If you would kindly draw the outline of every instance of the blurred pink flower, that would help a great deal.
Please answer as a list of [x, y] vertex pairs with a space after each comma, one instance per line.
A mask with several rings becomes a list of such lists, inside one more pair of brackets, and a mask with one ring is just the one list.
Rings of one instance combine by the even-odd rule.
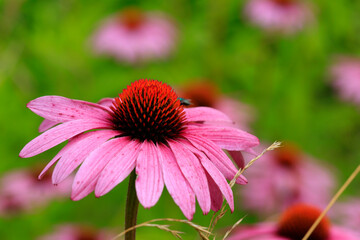
[[263, 215], [272, 214], [280, 211], [295, 203], [300, 202], [308, 203], [320, 207], [324, 207], [330, 200], [334, 184], [333, 176], [328, 170], [317, 163], [310, 157], [301, 152], [293, 144], [285, 143], [282, 147], [267, 153], [246, 170], [245, 174], [249, 180], [249, 184], [242, 188], [241, 194], [243, 199], [243, 206], [248, 209]]
[[233, 98], [227, 96], [223, 94], [221, 94], [217, 86], [211, 82], [205, 79], [203, 80], [201, 79], [197, 80], [195, 79], [185, 86], [180, 89], [178, 95], [185, 99], [189, 99], [192, 104], [188, 107], [193, 107], [204, 106], [211, 107], [219, 110], [229, 116], [235, 123], [239, 128], [249, 131], [250, 129], [249, 125], [253, 121], [255, 117], [254, 109], [247, 105]]
[[[140, 203], [146, 208], [152, 207], [158, 200], [165, 184], [171, 196], [187, 218], [191, 219], [195, 211], [195, 195], [203, 212], [207, 214], [210, 209], [219, 210], [223, 201], [223, 194], [233, 211], [233, 194], [225, 178], [232, 179], [237, 170], [222, 149], [233, 151], [249, 151], [260, 142], [255, 136], [235, 128], [231, 120], [220, 111], [206, 107], [184, 109], [173, 89], [167, 84], [154, 80], [141, 79], [128, 86], [114, 101], [110, 108], [98, 104], [55, 96], [44, 96], [29, 102], [27, 106], [35, 113], [49, 120], [62, 123], [46, 131], [26, 145], [20, 153], [20, 157], [31, 157], [49, 149], [69, 139], [68, 143], [53, 159], [43, 171], [40, 176], [58, 161], [53, 173], [53, 183], [57, 184], [63, 180], [82, 163], [75, 177], [71, 196], [73, 200], [80, 200], [93, 191], [97, 197], [104, 195], [121, 182], [135, 169], [137, 174], [136, 189]], [[243, 185], [248, 181], [241, 175], [236, 182]]]
[[337, 202], [333, 207], [330, 212], [332, 218], [337, 222], [345, 227], [350, 228], [352, 229], [360, 234], [360, 199], [358, 198], [351, 198], [344, 202]]
[[70, 224], [66, 224], [68, 225], [63, 225], [57, 226], [56, 230], [52, 233], [40, 237], [39, 240], [106, 240], [111, 239], [111, 235], [112, 234], [107, 231], [103, 230], [97, 230], [93, 228], [86, 226]]
[[360, 105], [360, 59], [347, 57], [342, 57], [337, 59], [331, 67], [331, 72], [333, 80], [333, 84], [335, 88], [338, 92], [340, 96], [343, 100], [352, 102]]
[[288, 34], [293, 33], [303, 28], [305, 24], [311, 20], [312, 14], [310, 8], [304, 3], [300, 0], [249, 0], [245, 8], [245, 13], [251, 22], [267, 30], [272, 31], [276, 31]]
[[139, 9], [135, 8], [128, 8], [106, 20], [99, 28], [95, 34], [93, 40], [93, 45], [96, 52], [112, 56], [121, 61], [132, 64], [152, 59], [165, 58], [171, 53], [177, 41], [177, 29], [172, 21], [166, 16], [160, 13], [152, 12], [143, 12]]
[[29, 210], [44, 205], [53, 199], [68, 196], [71, 189], [72, 178], [65, 181], [57, 186], [52, 185], [50, 178], [45, 178], [41, 181], [38, 180], [36, 176], [37, 172], [33, 170], [25, 169], [15, 170], [7, 173], [1, 178], [0, 183], [1, 187], [0, 194], [0, 216], [6, 216]]
[[[281, 217], [278, 223], [265, 223], [257, 224], [252, 226], [240, 227], [227, 239], [230, 240], [287, 240], [302, 239], [321, 213], [322, 212], [318, 209], [309, 205], [301, 204], [297, 204], [286, 210]], [[330, 225], [329, 221], [325, 216], [308, 239], [317, 240], [358, 240], [360, 239], [358, 235], [350, 230], [338, 226]]]

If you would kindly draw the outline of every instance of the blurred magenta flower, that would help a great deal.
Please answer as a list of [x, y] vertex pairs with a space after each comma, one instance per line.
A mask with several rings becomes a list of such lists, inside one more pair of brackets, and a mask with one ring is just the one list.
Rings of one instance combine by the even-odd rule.
[[243, 206], [248, 209], [263, 215], [272, 214], [283, 210], [294, 203], [302, 202], [311, 204], [320, 207], [324, 207], [330, 200], [334, 184], [334, 177], [327, 169], [320, 165], [313, 159], [300, 151], [297, 147], [289, 143], [285, 143], [282, 147], [267, 153], [250, 168], [246, 172], [249, 184], [242, 189], [241, 194], [243, 198]]
[[1, 188], [0, 189], [0, 216], [7, 216], [30, 210], [43, 205], [54, 199], [68, 196], [71, 190], [71, 185], [73, 178], [70, 178], [56, 186], [53, 185], [50, 178], [45, 178], [40, 182], [35, 175], [39, 173], [33, 169], [21, 169], [19, 170], [14, 170], [5, 174], [0, 181]]
[[360, 104], [360, 59], [348, 57], [339, 57], [331, 67], [331, 72], [333, 80], [333, 84], [335, 88], [338, 92], [340, 96], [343, 100], [352, 102], [356, 104]]
[[[302, 204], [297, 204], [287, 209], [282, 215], [278, 223], [265, 223], [257, 224], [252, 226], [240, 227], [227, 239], [230, 240], [298, 240], [302, 239], [321, 213], [322, 211], [310, 205]], [[325, 216], [321, 221], [309, 238], [312, 240], [359, 240], [360, 238], [352, 231], [338, 226], [330, 225], [329, 221]]]
[[[147, 209], [156, 204], [165, 184], [170, 194], [188, 219], [192, 219], [195, 209], [195, 195], [203, 212], [207, 214], [210, 209], [219, 210], [222, 204], [223, 194], [233, 211], [233, 195], [226, 179], [232, 179], [238, 170], [222, 150], [239, 151], [251, 151], [251, 148], [259, 144], [258, 138], [234, 127], [232, 120], [220, 111], [206, 107], [184, 109], [173, 89], [168, 85], [156, 80], [141, 79], [128, 86], [114, 101], [110, 108], [98, 104], [55, 96], [44, 96], [29, 102], [27, 106], [35, 113], [51, 121], [62, 123], [46, 131], [26, 145], [20, 153], [20, 157], [31, 157], [47, 150], [69, 139], [68, 143], [51, 161], [40, 176], [58, 161], [53, 174], [53, 183], [56, 184], [62, 181], [82, 163], [75, 177], [71, 198], [78, 201], [93, 191], [97, 197], [104, 195], [121, 182], [136, 168], [136, 190], [139, 201]], [[248, 182], [241, 175], [237, 180], [240, 185]]]
[[281, 32], [287, 34], [293, 33], [303, 28], [305, 24], [309, 22], [312, 18], [312, 13], [309, 7], [305, 3], [300, 0], [249, 0], [245, 8], [245, 14], [252, 23], [261, 27], [266, 30], [270, 31]]
[[93, 228], [86, 226], [75, 224], [65, 224], [67, 225], [63, 225], [57, 226], [55, 231], [46, 235], [42, 236], [37, 239], [42, 240], [105, 240], [112, 239], [111, 233], [107, 231], [103, 230], [97, 230]]
[[93, 38], [93, 46], [96, 52], [114, 57], [120, 61], [132, 64], [149, 60], [165, 58], [172, 52], [177, 41], [177, 28], [170, 18], [161, 13], [155, 12], [143, 12], [139, 9], [134, 7], [123, 10], [116, 15], [109, 18], [99, 27]]
[[186, 99], [190, 99], [191, 105], [188, 107], [193, 107], [204, 106], [211, 107], [219, 110], [229, 116], [235, 123], [239, 128], [246, 130], [250, 130], [250, 123], [254, 120], [255, 116], [255, 110], [249, 106], [233, 98], [227, 96], [221, 93], [219, 89], [215, 84], [208, 80], [204, 79], [193, 79], [189, 84], [182, 87], [179, 91], [179, 95]]
[[337, 222], [345, 227], [350, 228], [360, 234], [360, 199], [358, 198], [354, 198], [354, 197], [342, 202], [337, 202], [333, 207], [330, 212], [330, 216]]

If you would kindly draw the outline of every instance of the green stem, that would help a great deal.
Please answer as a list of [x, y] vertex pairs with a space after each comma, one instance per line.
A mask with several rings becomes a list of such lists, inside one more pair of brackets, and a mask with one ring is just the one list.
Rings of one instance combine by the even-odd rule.
[[[126, 204], [125, 215], [125, 230], [132, 227], [136, 225], [138, 208], [139, 202], [136, 193], [135, 185], [136, 175], [135, 170], [131, 173], [128, 187], [128, 191]], [[136, 230], [137, 229], [135, 229], [125, 234], [125, 240], [135, 240]]]

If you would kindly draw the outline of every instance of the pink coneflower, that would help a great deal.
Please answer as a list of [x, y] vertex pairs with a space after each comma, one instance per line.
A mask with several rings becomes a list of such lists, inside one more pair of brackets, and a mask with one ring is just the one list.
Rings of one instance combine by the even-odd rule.
[[23, 169], [19, 170], [14, 170], [5, 174], [0, 181], [0, 216], [7, 216], [30, 210], [36, 207], [41, 206], [54, 199], [67, 196], [71, 190], [71, 180], [70, 178], [57, 186], [52, 185], [50, 178], [45, 178], [40, 182], [35, 175], [39, 173], [31, 169]]
[[260, 214], [271, 214], [280, 211], [293, 204], [299, 202], [305, 202], [320, 207], [324, 207], [329, 202], [334, 184], [333, 176], [323, 167], [310, 157], [301, 152], [298, 148], [291, 144], [285, 142], [284, 146], [266, 154], [251, 167], [247, 171], [247, 176], [249, 180], [249, 184], [242, 189], [243, 203], [244, 207]]
[[342, 57], [335, 61], [331, 68], [331, 72], [333, 79], [333, 84], [335, 88], [338, 92], [340, 96], [343, 100], [352, 102], [356, 104], [360, 104], [360, 59], [353, 58], [347, 57]]
[[[264, 223], [251, 226], [237, 228], [239, 229], [229, 237], [228, 240], [301, 240], [321, 213], [320, 210], [312, 206], [304, 204], [297, 204], [286, 210], [281, 217], [278, 223]], [[358, 240], [360, 239], [355, 233], [341, 227], [330, 225], [329, 220], [325, 217], [320, 222], [308, 239], [311, 240]]]
[[[141, 79], [128, 86], [114, 101], [110, 109], [99, 104], [64, 98], [59, 96], [46, 96], [35, 99], [27, 105], [32, 111], [48, 120], [62, 123], [48, 130], [27, 144], [20, 153], [20, 157], [31, 157], [47, 150], [70, 138], [69, 143], [58, 153], [43, 171], [44, 172], [59, 160], [54, 172], [53, 183], [57, 184], [63, 180], [82, 163], [75, 177], [71, 198], [78, 201], [93, 191], [97, 197], [104, 195], [121, 182], [135, 169], [137, 174], [136, 190], [139, 201], [146, 208], [156, 205], [165, 184], [171, 196], [187, 218], [191, 219], [195, 211], [195, 195], [205, 215], [210, 209], [217, 210], [221, 207], [223, 195], [233, 210], [233, 199], [232, 192], [226, 180], [233, 178], [237, 170], [231, 161], [221, 149], [236, 151], [249, 151], [260, 142], [255, 136], [233, 127], [232, 122], [226, 115], [212, 108], [202, 107], [184, 109], [172, 88], [168, 85], [156, 80]], [[248, 181], [241, 175], [236, 182], [243, 185]]]
[[151, 59], [164, 58], [168, 56], [172, 51], [177, 39], [177, 30], [173, 22], [167, 17], [161, 13], [143, 12], [140, 9], [134, 8], [129, 8], [106, 20], [100, 27], [94, 36], [93, 43], [95, 51], [99, 53], [112, 56], [121, 61], [131, 63], [131, 64]]
[[97, 230], [93, 228], [86, 226], [72, 224], [68, 224], [66, 225], [62, 225], [58, 226], [54, 232], [38, 238], [40, 240], [104, 240], [111, 239], [111, 235], [109, 232], [102, 230]]
[[292, 33], [297, 31], [303, 28], [303, 27], [312, 17], [311, 11], [308, 6], [304, 4], [301, 0], [249, 0], [245, 9], [245, 13], [251, 22], [267, 30], [272, 31], [276, 31], [286, 33]]

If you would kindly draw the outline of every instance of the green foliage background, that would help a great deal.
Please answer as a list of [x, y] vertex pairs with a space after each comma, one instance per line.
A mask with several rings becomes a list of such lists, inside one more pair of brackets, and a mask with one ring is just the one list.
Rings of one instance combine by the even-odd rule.
[[[0, 129], [0, 175], [12, 169], [48, 162], [61, 147], [56, 147], [38, 156], [28, 159], [20, 159], [17, 154], [25, 144], [38, 135], [37, 128], [42, 119], [26, 108], [26, 103], [35, 98], [45, 95], [58, 95], [95, 102], [104, 97], [114, 97], [127, 85], [140, 78], [153, 78], [175, 85], [181, 85], [193, 78], [205, 77], [217, 83], [223, 92], [253, 106], [257, 113], [257, 118], [252, 127], [254, 134], [264, 142], [272, 142], [276, 140], [289, 140], [297, 143], [304, 151], [334, 167], [341, 184], [358, 163], [360, 158], [360, 111], [359, 107], [340, 101], [330, 86], [328, 70], [335, 56], [342, 55], [360, 56], [360, 2], [348, 0], [318, 1], [312, 3], [315, 14], [315, 22], [299, 33], [291, 36], [269, 35], [248, 23], [242, 13], [245, 1], [192, 1], [188, 0], [158, 1], [64, 0], [60, 1], [32, 0], [0, 0], [0, 104], [1, 108]], [[94, 55], [89, 44], [89, 39], [101, 20], [131, 4], [140, 6], [144, 10], [164, 11], [177, 21], [180, 34], [177, 50], [169, 60], [152, 62], [134, 67], [121, 64], [111, 59]], [[124, 207], [127, 185], [126, 180], [108, 194], [98, 199], [91, 195], [78, 202], [68, 200], [56, 201], [34, 212], [0, 220], [0, 239], [33, 239], [52, 230], [56, 224], [71, 222], [88, 224], [93, 226], [110, 228], [120, 232], [124, 224]], [[185, 218], [165, 190], [158, 204], [150, 209], [139, 208], [138, 222], [164, 217]], [[241, 200], [237, 195], [235, 199], [237, 210], [232, 214], [228, 214], [218, 223], [218, 229], [231, 225], [246, 213], [241, 207]], [[137, 231], [138, 239], [169, 239], [171, 235], [158, 229], [142, 228]], [[175, 224], [174, 228], [186, 232], [183, 239], [197, 239], [196, 231], [181, 224]], [[212, 214], [204, 217], [198, 208], [193, 222], [207, 226]], [[359, 177], [346, 192], [347, 195], [359, 195]], [[248, 216], [243, 223], [253, 222], [255, 218]]]

